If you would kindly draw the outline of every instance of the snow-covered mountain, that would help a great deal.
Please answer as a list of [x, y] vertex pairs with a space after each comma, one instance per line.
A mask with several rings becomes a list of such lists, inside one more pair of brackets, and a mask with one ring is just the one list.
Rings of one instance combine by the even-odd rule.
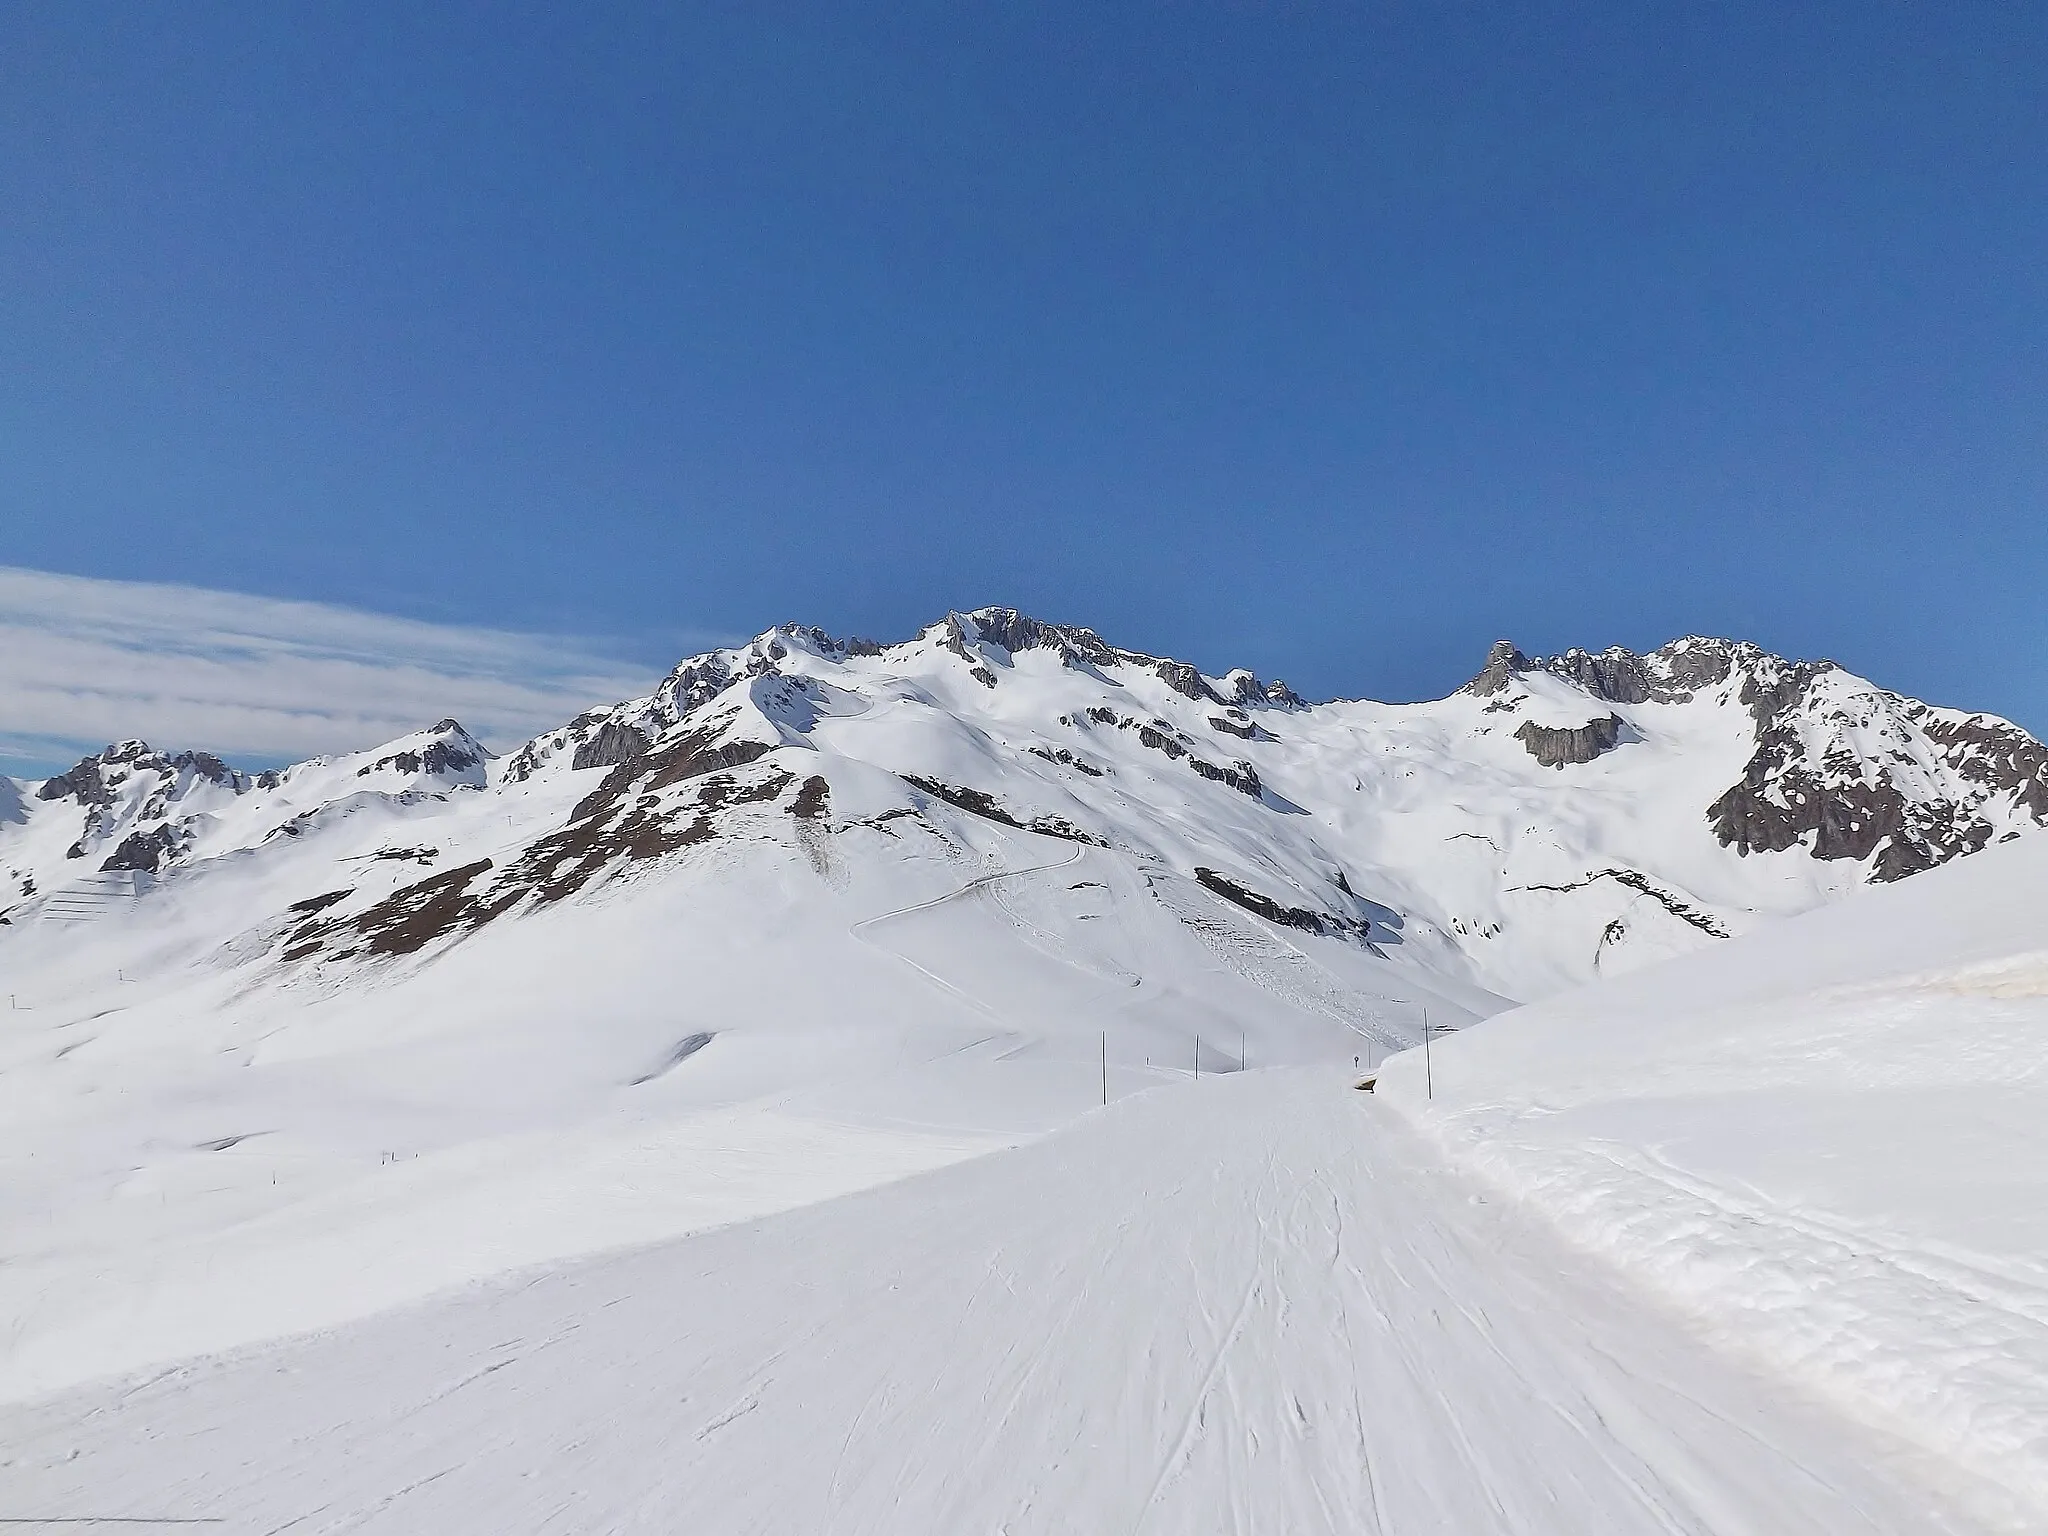
[[[1744, 643], [1690, 637], [1641, 655], [1620, 649], [1533, 659], [1501, 641], [1465, 688], [1427, 704], [1307, 703], [1285, 685], [1119, 648], [1086, 631], [997, 608], [949, 615], [911, 641], [886, 647], [792, 625], [682, 662], [652, 695], [592, 710], [495, 761], [454, 720], [364, 753], [245, 775], [207, 754], [123, 742], [42, 783], [7, 784], [0, 806], [0, 866], [13, 886], [0, 918], [17, 928], [103, 906], [115, 875], [124, 900], [232, 879], [248, 897], [218, 906], [249, 965], [325, 969], [429, 949], [492, 922], [523, 920], [628, 874], [643, 875], [717, 842], [726, 856], [765, 842], [799, 853], [829, 882], [922, 848], [961, 852], [963, 817], [1102, 847], [1258, 918], [1518, 1001], [1686, 950], [1873, 883], [1888, 882], [2048, 822], [2048, 748], [2005, 720], [1938, 708], [1885, 691], [1827, 662], [1789, 662]], [[251, 946], [245, 934], [268, 921], [273, 942]]]
[[1839, 670], [1712, 639], [1535, 661], [1498, 646], [1470, 685], [1426, 704], [1307, 703], [1284, 685], [1114, 647], [1089, 631], [986, 608], [887, 647], [792, 626], [683, 662], [651, 695], [595, 709], [495, 759], [452, 720], [373, 750], [257, 774], [125, 742], [43, 782], [0, 782], [0, 1162], [0, 1396], [338, 1322], [506, 1269], [646, 1241], [816, 1200], [1029, 1138], [1137, 1089], [1249, 1067], [1374, 1062], [1422, 1034], [1737, 933], [2040, 825], [2048, 755], [2013, 725], [1904, 700]]

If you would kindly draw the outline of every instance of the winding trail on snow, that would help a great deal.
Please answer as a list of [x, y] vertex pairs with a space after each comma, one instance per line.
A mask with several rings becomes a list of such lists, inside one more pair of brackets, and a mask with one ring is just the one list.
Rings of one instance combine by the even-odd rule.
[[850, 936], [909, 967], [942, 993], [1006, 1029], [1010, 1026], [989, 1004], [943, 978], [908, 955], [870, 936], [870, 931], [882, 924], [934, 910], [961, 898], [967, 897], [1000, 881], [1064, 868], [1078, 862], [1087, 852], [1085, 845], [1076, 844], [1068, 857], [1042, 864], [987, 872], [941, 895], [854, 922], [847, 929]]
[[1452, 1173], [1388, 1108], [1325, 1072], [1252, 1072], [1134, 1095], [1034, 1143], [864, 1193], [624, 1254], [510, 1278], [317, 1335], [0, 1411], [6, 1515], [214, 1518], [224, 1533], [758, 1533], [1193, 1536], [1263, 1532], [1486, 1536], [1830, 1536], [1986, 1531], [1912, 1476], [1934, 1472], [1724, 1359]]

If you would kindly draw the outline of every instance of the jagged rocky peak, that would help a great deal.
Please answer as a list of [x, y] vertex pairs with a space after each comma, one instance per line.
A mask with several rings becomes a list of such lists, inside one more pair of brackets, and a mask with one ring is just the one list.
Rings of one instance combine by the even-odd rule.
[[1126, 667], [1149, 671], [1177, 693], [1193, 701], [1230, 706], [1267, 705], [1290, 709], [1307, 708], [1306, 702], [1283, 682], [1264, 683], [1243, 668], [1227, 674], [1221, 691], [1192, 663], [1111, 645], [1094, 630], [1080, 626], [1048, 623], [1009, 607], [987, 607], [964, 613], [955, 611], [930, 630], [940, 646], [967, 661], [978, 679], [993, 687], [997, 677], [987, 664], [1005, 657], [989, 657], [979, 648], [984, 645], [998, 647], [1009, 659], [1027, 650], [1048, 649], [1057, 653], [1063, 665], [1080, 669]]
[[445, 718], [432, 727], [362, 755], [370, 759], [356, 768], [358, 778], [382, 771], [450, 778], [481, 785], [484, 765], [493, 755], [456, 720]]
[[1044, 622], [1013, 608], [994, 606], [964, 612], [950, 612], [936, 627], [939, 646], [975, 665], [989, 659], [979, 650], [982, 645], [994, 646], [1011, 657], [1026, 650], [1047, 649], [1056, 652], [1065, 666], [1112, 666], [1131, 655], [1109, 646], [1092, 629]]
[[1531, 669], [1534, 663], [1510, 641], [1501, 638], [1490, 646], [1483, 669], [1462, 687], [1461, 692], [1484, 697], [1499, 693], [1511, 686], [1519, 675]]
[[1788, 663], [1748, 643], [1705, 637], [1685, 637], [1643, 654], [1616, 645], [1596, 653], [1574, 648], [1550, 657], [1530, 657], [1508, 640], [1497, 640], [1489, 650], [1484, 668], [1459, 691], [1483, 697], [1501, 693], [1526, 673], [1540, 672], [1566, 679], [1597, 700], [1612, 703], [1683, 702], [1702, 690], [1725, 682], [1736, 668], [1769, 661], [1781, 667], [1832, 667], [1832, 663]]
[[140, 774], [154, 774], [171, 781], [204, 781], [240, 794], [249, 788], [276, 782], [272, 774], [250, 775], [231, 768], [213, 754], [199, 751], [185, 751], [172, 755], [159, 752], [144, 741], [130, 738], [81, 759], [72, 769], [43, 781], [35, 796], [45, 802], [70, 799], [88, 807], [111, 805], [116, 791]]
[[1742, 853], [1770, 853], [1804, 845], [1816, 859], [1871, 860], [1871, 880], [1893, 881], [1986, 845], [2004, 827], [2048, 822], [2048, 748], [2010, 721], [1937, 708], [1875, 687], [1828, 662], [1796, 663], [1761, 654], [1751, 658], [1738, 698], [1755, 722], [1755, 748], [1740, 780], [1709, 806], [1708, 817], [1720, 842]]
[[878, 656], [884, 648], [877, 642], [861, 637], [837, 638], [820, 627], [787, 622], [755, 640], [755, 646], [764, 650], [786, 641], [825, 658], [836, 660], [859, 656]]

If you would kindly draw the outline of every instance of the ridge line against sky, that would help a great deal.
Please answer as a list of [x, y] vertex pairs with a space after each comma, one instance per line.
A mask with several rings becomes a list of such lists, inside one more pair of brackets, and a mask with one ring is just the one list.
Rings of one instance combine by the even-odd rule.
[[[341, 605], [264, 597], [174, 584], [127, 582], [0, 566], [0, 773], [36, 778], [58, 770], [110, 742], [139, 737], [164, 750], [199, 749], [257, 768], [380, 744], [452, 715], [499, 752], [570, 719], [587, 708], [645, 694], [676, 660], [699, 651], [744, 643], [743, 635], [684, 630], [675, 635], [676, 650], [645, 666], [623, 653], [649, 651], [615, 638], [560, 636], [406, 618]], [[1484, 656], [1473, 656], [1470, 668], [1444, 681], [1438, 697], [1476, 674]], [[1150, 651], [1145, 637], [1111, 633], [1108, 642]], [[1598, 652], [1609, 642], [1589, 636], [1582, 648]], [[1196, 663], [1217, 677], [1223, 669], [1206, 657]], [[1086, 616], [1058, 615], [1054, 621], [1088, 624]], [[1345, 697], [1372, 697], [1370, 689], [1353, 687]], [[867, 636], [894, 644], [910, 635]]]

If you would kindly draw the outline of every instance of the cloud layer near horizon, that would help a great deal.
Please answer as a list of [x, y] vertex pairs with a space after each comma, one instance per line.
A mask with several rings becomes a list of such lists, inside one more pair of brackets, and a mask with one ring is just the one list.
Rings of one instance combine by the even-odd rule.
[[592, 706], [648, 691], [654, 675], [606, 657], [590, 641], [416, 621], [319, 603], [271, 599], [191, 587], [102, 580], [0, 566], [0, 763], [31, 772], [122, 738], [141, 737], [165, 748], [198, 747], [232, 759], [273, 763], [371, 746], [451, 715], [500, 750]]

